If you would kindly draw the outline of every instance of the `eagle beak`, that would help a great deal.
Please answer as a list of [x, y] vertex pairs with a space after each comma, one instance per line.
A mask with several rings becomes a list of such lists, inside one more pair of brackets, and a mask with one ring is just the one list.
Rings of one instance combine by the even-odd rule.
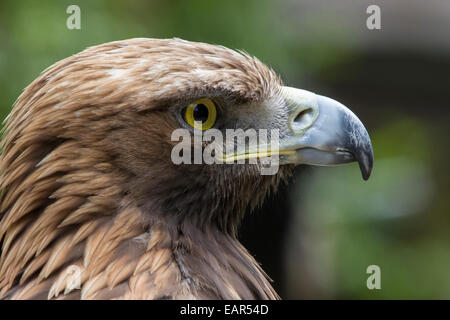
[[289, 87], [283, 87], [282, 92], [289, 114], [289, 133], [280, 139], [280, 163], [302, 164], [317, 165], [321, 166], [336, 165], [357, 161], [364, 180], [368, 179], [371, 173], [373, 165], [373, 151], [371, 142], [368, 132], [356, 115], [343, 105], [335, 100], [306, 91]]

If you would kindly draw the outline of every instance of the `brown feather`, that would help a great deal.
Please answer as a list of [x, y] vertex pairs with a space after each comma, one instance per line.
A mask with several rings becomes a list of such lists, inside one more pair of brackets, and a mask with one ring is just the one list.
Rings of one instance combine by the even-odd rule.
[[[288, 172], [283, 170], [276, 176], [259, 176], [254, 167], [218, 167], [205, 168], [176, 166], [170, 162], [171, 134], [179, 125], [169, 111], [171, 106], [203, 96], [233, 101], [237, 105], [247, 102], [258, 102], [278, 96], [281, 82], [275, 73], [255, 58], [223, 47], [180, 40], [132, 39], [95, 46], [54, 64], [29, 85], [18, 99], [5, 124], [0, 161], [0, 239], [2, 243], [0, 255], [0, 297], [11, 299], [212, 299], [277, 299], [266, 274], [236, 238], [237, 226], [249, 202], [254, 205], [262, 200], [266, 192], [277, 185]], [[75, 265], [81, 272], [80, 289], [72, 287], [69, 271]]]

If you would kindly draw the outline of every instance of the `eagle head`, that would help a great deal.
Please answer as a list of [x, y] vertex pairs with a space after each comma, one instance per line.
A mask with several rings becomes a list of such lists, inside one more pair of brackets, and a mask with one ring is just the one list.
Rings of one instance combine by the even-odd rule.
[[[171, 298], [278, 299], [262, 269], [237, 240], [236, 229], [246, 207], [259, 204], [266, 193], [289, 175], [297, 164], [330, 165], [358, 161], [364, 180], [369, 177], [373, 162], [372, 147], [367, 131], [357, 117], [343, 105], [329, 98], [306, 91], [285, 86], [275, 72], [250, 55], [220, 46], [181, 40], [132, 39], [94, 46], [54, 64], [29, 85], [18, 99], [6, 121], [0, 161], [0, 241], [0, 295], [10, 299], [49, 298], [113, 298], [152, 299]], [[245, 138], [240, 141], [227, 139], [229, 132], [254, 132], [258, 139]], [[277, 162], [276, 170], [266, 175], [267, 159]], [[204, 163], [203, 156], [208, 148], [212, 149], [213, 163]], [[182, 132], [184, 136], [174, 136], [174, 132]], [[200, 162], [196, 157], [196, 151], [202, 156]], [[261, 133], [268, 139], [259, 139]]]

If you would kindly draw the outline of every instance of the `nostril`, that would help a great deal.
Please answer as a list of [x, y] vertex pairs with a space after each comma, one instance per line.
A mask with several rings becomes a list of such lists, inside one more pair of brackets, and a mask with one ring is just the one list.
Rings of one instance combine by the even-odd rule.
[[310, 125], [313, 119], [313, 110], [312, 108], [308, 108], [304, 110], [303, 110], [297, 114], [293, 121], [295, 125], [295, 126], [299, 126], [304, 127]]

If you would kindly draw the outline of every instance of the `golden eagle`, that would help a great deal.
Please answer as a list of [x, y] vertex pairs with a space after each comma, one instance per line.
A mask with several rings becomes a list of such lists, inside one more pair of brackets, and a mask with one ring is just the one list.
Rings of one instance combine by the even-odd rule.
[[[140, 38], [108, 43], [92, 47], [54, 64], [29, 85], [19, 97], [5, 123], [0, 162], [0, 242], [0, 297], [10, 299], [279, 299], [263, 270], [237, 239], [236, 231], [245, 209], [261, 202], [267, 192], [288, 176], [296, 164], [327, 165], [358, 161], [364, 178], [369, 178], [373, 161], [372, 147], [367, 131], [357, 117], [343, 105], [329, 98], [303, 90], [286, 87], [273, 71], [253, 56], [220, 46], [174, 39], [161, 40]], [[261, 175], [261, 163], [177, 164], [170, 160], [172, 151], [177, 142], [170, 135], [178, 128], [192, 129], [197, 122], [205, 132], [213, 128], [224, 132], [228, 129], [276, 129], [279, 133], [279, 171], [272, 175]], [[229, 159], [238, 155], [244, 159], [267, 157], [271, 153], [249, 153], [253, 147], [249, 141], [245, 149], [224, 155]]]

